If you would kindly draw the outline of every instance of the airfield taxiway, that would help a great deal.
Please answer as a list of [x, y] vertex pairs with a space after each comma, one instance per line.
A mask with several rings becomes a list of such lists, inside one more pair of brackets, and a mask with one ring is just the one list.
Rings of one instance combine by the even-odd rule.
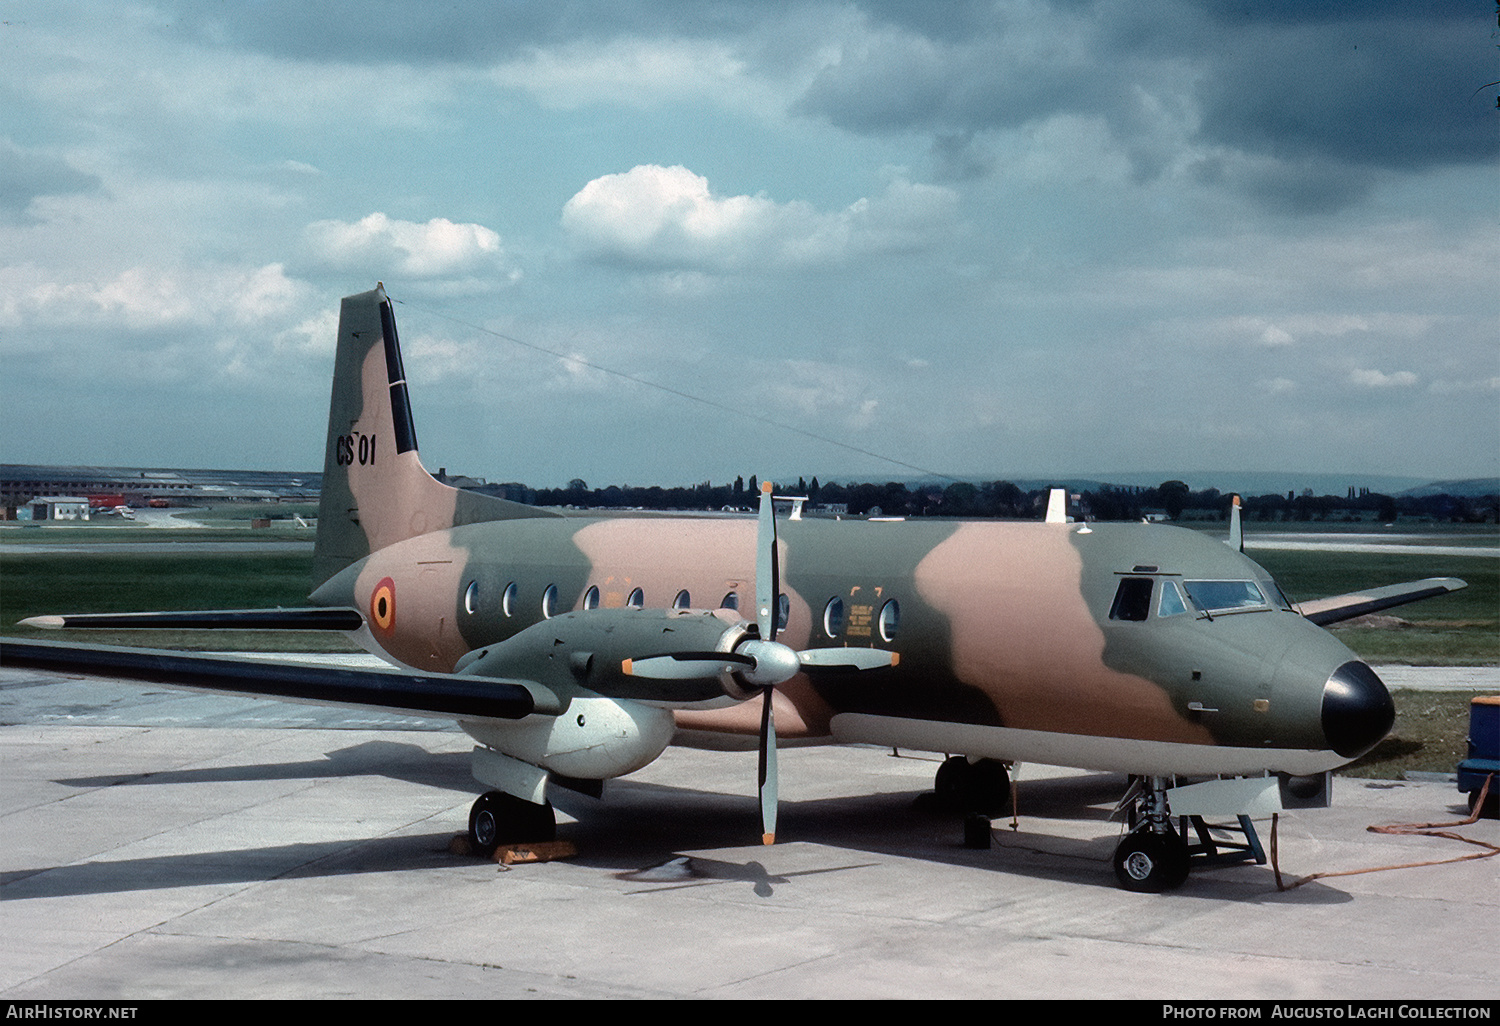
[[[1108, 860], [1121, 828], [1107, 818], [1124, 780], [1108, 775], [1023, 768], [1018, 827], [996, 820], [990, 850], [965, 849], [960, 824], [924, 808], [936, 757], [874, 749], [783, 749], [780, 842], [758, 846], [754, 755], [671, 750], [649, 768], [608, 786], [603, 802], [557, 791], [561, 836], [578, 846], [575, 858], [508, 868], [449, 852], [479, 786], [469, 777], [469, 739], [443, 723], [184, 693], [0, 669], [0, 820], [4, 868], [0, 907], [0, 994], [9, 999], [232, 997], [1193, 998], [1495, 999], [1500, 993], [1494, 925], [1500, 918], [1500, 858], [1330, 877], [1281, 892], [1271, 866], [1244, 865], [1195, 873], [1178, 892], [1151, 897], [1117, 890]], [[1450, 783], [1337, 779], [1334, 808], [1282, 816], [1277, 835], [1284, 878], [1457, 858], [1481, 849], [1445, 838], [1369, 833], [1368, 825], [1461, 820], [1462, 798]], [[1455, 832], [1500, 844], [1500, 823], [1483, 820]]]

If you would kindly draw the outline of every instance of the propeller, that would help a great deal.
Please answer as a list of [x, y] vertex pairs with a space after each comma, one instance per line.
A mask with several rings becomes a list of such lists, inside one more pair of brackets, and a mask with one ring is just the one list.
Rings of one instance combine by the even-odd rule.
[[895, 667], [900, 659], [896, 652], [872, 648], [826, 648], [797, 651], [777, 641], [780, 599], [779, 560], [771, 482], [762, 482], [756, 543], [756, 635], [742, 640], [730, 651], [688, 651], [624, 660], [621, 667], [625, 674], [671, 680], [683, 680], [730, 675], [763, 694], [759, 736], [758, 789], [764, 844], [774, 844], [778, 801], [777, 747], [773, 697], [775, 687], [804, 670], [816, 672], [863, 671]]
[[[756, 591], [757, 625], [769, 670], [777, 675], [789, 665], [781, 652], [773, 652], [771, 645], [791, 654], [790, 672], [779, 680], [763, 682], [763, 706], [759, 739], [758, 790], [763, 830], [762, 843], [768, 845], [774, 843], [778, 800], [778, 782], [773, 697], [775, 684], [787, 679], [800, 668], [800, 659], [784, 646], [776, 646], [775, 640], [779, 609], [779, 564], [771, 483], [763, 480], [760, 499], [757, 538]], [[754, 651], [745, 654], [756, 656]]]

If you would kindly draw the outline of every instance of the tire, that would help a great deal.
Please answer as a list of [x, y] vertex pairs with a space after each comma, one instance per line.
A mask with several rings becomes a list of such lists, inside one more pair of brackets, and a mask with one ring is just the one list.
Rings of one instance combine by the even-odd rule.
[[501, 844], [548, 842], [556, 839], [556, 818], [550, 802], [538, 805], [499, 791], [490, 791], [480, 796], [471, 807], [469, 822], [469, 841], [475, 853], [483, 858], [490, 858]]
[[1134, 832], [1126, 836], [1116, 848], [1113, 860], [1116, 877], [1121, 887], [1130, 891], [1144, 893], [1160, 893], [1174, 889], [1183, 883], [1188, 875], [1189, 861], [1187, 846], [1177, 834], [1172, 832], [1158, 834], [1148, 829]]
[[968, 760], [962, 756], [952, 756], [943, 762], [936, 773], [934, 781], [934, 794], [938, 808], [947, 811], [962, 811], [965, 796], [969, 765]]
[[999, 818], [1009, 813], [1011, 804], [1010, 783], [1007, 767], [1002, 763], [991, 759], [982, 759], [969, 766], [966, 812], [978, 813], [991, 818]]
[[982, 759], [971, 763], [965, 756], [953, 756], [944, 761], [937, 771], [934, 782], [934, 794], [939, 807], [945, 811], [996, 818], [1008, 814], [1010, 807], [1010, 795], [1008, 771], [1003, 763], [993, 759]]
[[469, 840], [475, 854], [483, 858], [492, 857], [498, 845], [500, 829], [500, 819], [495, 800], [501, 793], [492, 791], [481, 795], [472, 805], [469, 818]]

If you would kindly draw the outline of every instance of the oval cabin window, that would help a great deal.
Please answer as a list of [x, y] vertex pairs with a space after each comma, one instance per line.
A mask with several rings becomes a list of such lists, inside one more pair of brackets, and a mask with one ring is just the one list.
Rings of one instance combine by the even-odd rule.
[[843, 633], [845, 620], [845, 608], [843, 600], [837, 596], [830, 599], [825, 607], [823, 618], [823, 627], [827, 638], [837, 638]]

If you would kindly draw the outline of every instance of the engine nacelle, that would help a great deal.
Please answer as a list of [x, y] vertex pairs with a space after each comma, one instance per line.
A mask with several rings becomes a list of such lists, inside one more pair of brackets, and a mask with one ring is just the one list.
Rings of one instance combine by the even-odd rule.
[[519, 760], [565, 776], [589, 780], [603, 780], [631, 773], [653, 762], [671, 741], [676, 727], [670, 710], [606, 698], [574, 697], [559, 716], [533, 716], [514, 722], [490, 721], [460, 723], [464, 730], [479, 743]]
[[[519, 721], [462, 722], [462, 726], [476, 741], [508, 756], [571, 778], [600, 780], [631, 773], [655, 760], [670, 742], [675, 732], [673, 708], [708, 708], [740, 702], [756, 693], [737, 673], [744, 665], [733, 661], [734, 648], [751, 635], [748, 625], [731, 611], [612, 609], [568, 612], [533, 625], [506, 640], [466, 654], [455, 667], [455, 673], [534, 682], [556, 694], [565, 707], [557, 714], [536, 714]], [[729, 656], [717, 670], [667, 679], [627, 673], [623, 663], [683, 654]], [[710, 658], [693, 660], [694, 669], [714, 665]]]
[[685, 654], [729, 654], [750, 635], [749, 626], [732, 611], [640, 609], [571, 611], [533, 625], [506, 640], [469, 653], [456, 664], [455, 673], [532, 680], [565, 696], [581, 688], [600, 696], [674, 708], [710, 708], [742, 701], [756, 694], [755, 688], [739, 677], [727, 660], [720, 672], [672, 679], [630, 674], [623, 667], [626, 661]]

